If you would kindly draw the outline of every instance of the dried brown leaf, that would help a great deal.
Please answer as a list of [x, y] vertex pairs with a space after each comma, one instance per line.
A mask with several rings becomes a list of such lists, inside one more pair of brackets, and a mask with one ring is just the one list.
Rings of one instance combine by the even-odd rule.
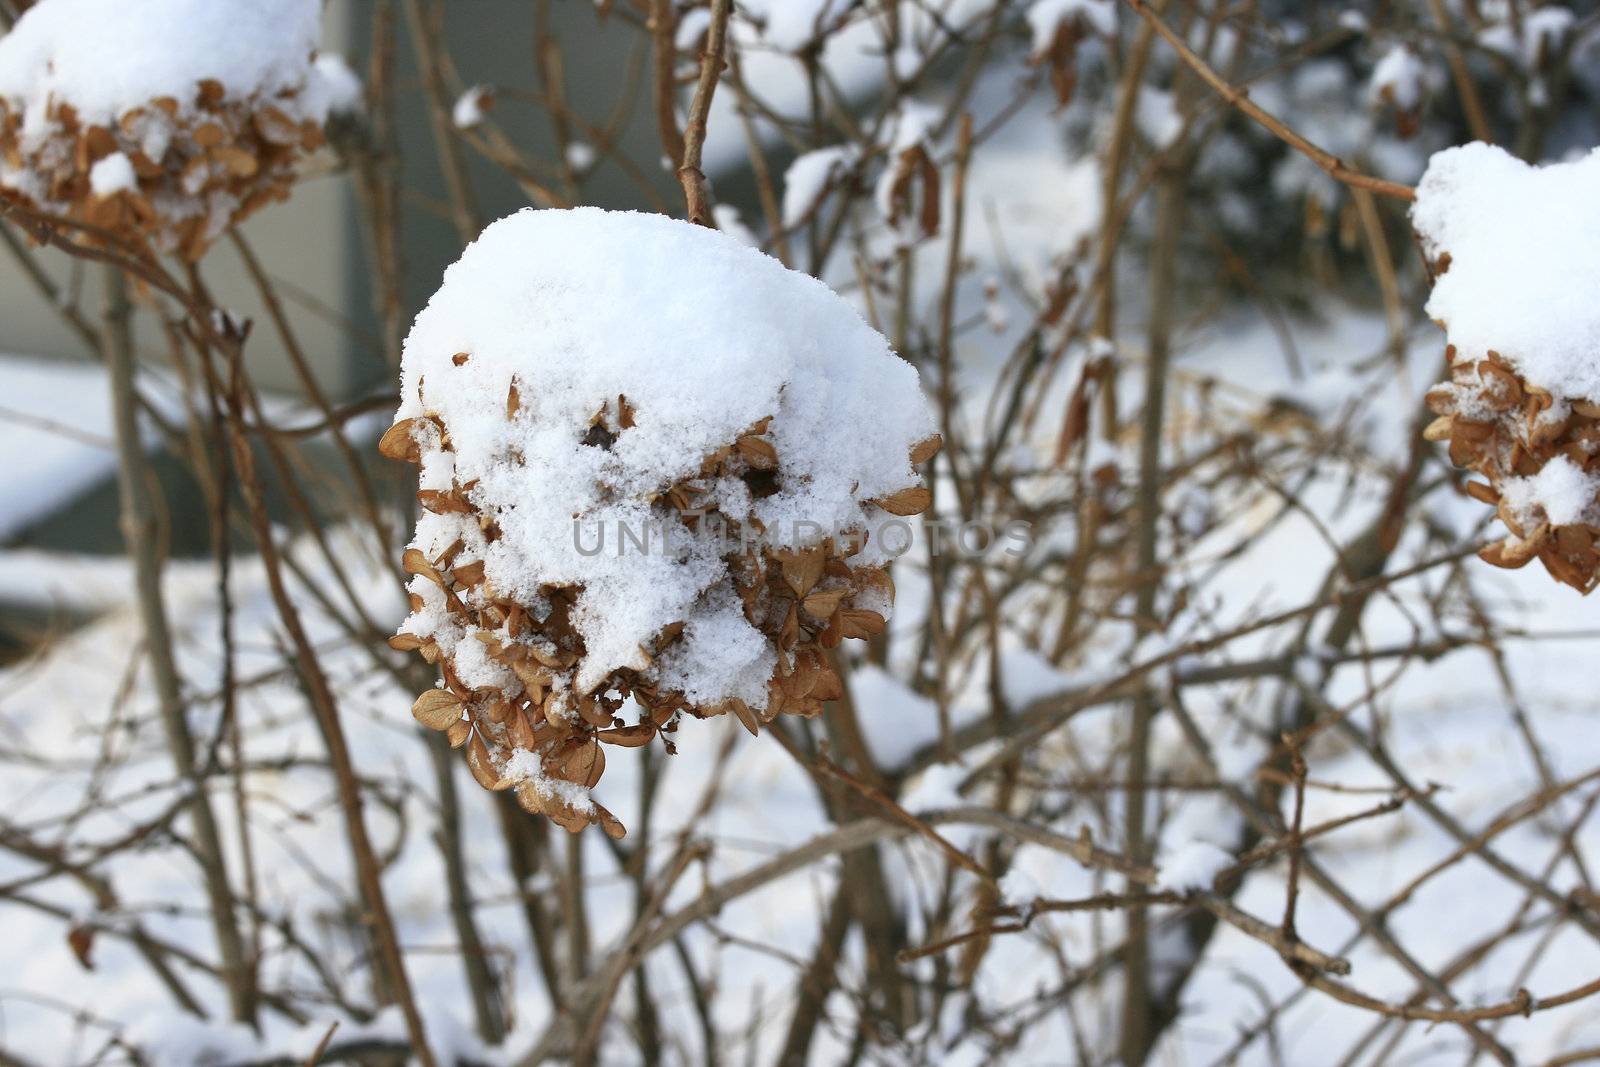
[[646, 744], [655, 736], [656, 728], [652, 722], [647, 721], [634, 725], [600, 731], [597, 735], [598, 739], [604, 743], [629, 748], [641, 747]]
[[802, 605], [807, 612], [818, 619], [829, 619], [839, 607], [848, 590], [842, 589], [813, 592], [803, 600]]
[[781, 567], [783, 577], [796, 596], [806, 597], [821, 577], [826, 559], [824, 552], [820, 547], [790, 553], [783, 557]]
[[847, 639], [865, 639], [882, 633], [885, 626], [884, 618], [876, 612], [862, 609], [845, 609], [839, 614], [838, 625], [841, 636]]
[[415, 719], [427, 728], [434, 730], [446, 730], [462, 719], [463, 701], [455, 694], [445, 689], [431, 689], [420, 695], [414, 703], [412, 713]]
[[740, 454], [752, 468], [759, 470], [774, 470], [778, 464], [778, 455], [773, 445], [762, 437], [747, 435], [737, 439], [736, 446]]
[[810, 700], [822, 702], [842, 699], [844, 692], [842, 681], [837, 673], [830, 668], [823, 668], [818, 674], [815, 682], [808, 696]]
[[892, 515], [905, 517], [920, 514], [932, 504], [932, 493], [926, 486], [912, 486], [872, 502]]
[[93, 970], [92, 953], [96, 931], [91, 925], [75, 924], [69, 928], [67, 935], [68, 944], [79, 964], [86, 970]]
[[388, 458], [408, 462], [418, 462], [422, 457], [422, 451], [410, 430], [416, 429], [416, 419], [402, 419], [391, 426], [378, 439], [378, 451]]
[[911, 464], [919, 465], [930, 460], [941, 450], [943, 443], [942, 436], [937, 433], [913, 445], [910, 455]]
[[515, 783], [501, 777], [494, 765], [488, 748], [481, 733], [474, 732], [466, 747], [466, 761], [473, 776], [483, 788], [492, 791], [501, 791], [512, 787]]

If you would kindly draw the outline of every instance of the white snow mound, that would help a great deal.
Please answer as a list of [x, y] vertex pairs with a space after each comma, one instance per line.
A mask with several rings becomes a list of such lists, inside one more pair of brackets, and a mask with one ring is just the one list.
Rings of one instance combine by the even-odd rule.
[[1235, 858], [1223, 848], [1202, 840], [1192, 840], [1166, 854], [1159, 864], [1161, 887], [1183, 893], [1211, 891], [1217, 875], [1235, 865]]
[[[317, 91], [322, 74], [310, 65], [321, 35], [319, 0], [43, 0], [29, 8], [0, 42], [0, 98], [42, 119], [44, 102], [52, 96], [71, 105], [84, 123], [108, 125], [129, 110], [160, 97], [173, 97], [184, 110], [193, 103], [198, 82], [209, 79], [222, 83], [231, 99], [311, 88], [306, 100], [326, 102], [327, 94]], [[325, 115], [307, 114], [295, 117], [324, 119]]]
[[[541, 584], [582, 588], [572, 619], [587, 649], [576, 687], [585, 693], [615, 669], [639, 665], [639, 649], [669, 623], [686, 621], [684, 636], [648, 670], [698, 703], [737, 698], [763, 708], [774, 658], [769, 642], [746, 620], [717, 544], [693, 539], [670, 508], [650, 508], [651, 501], [764, 418], [780, 461], [778, 490], [757, 500], [737, 477], [714, 487], [720, 511], [741, 523], [758, 520], [773, 546], [806, 547], [844, 529], [871, 529], [883, 514], [867, 502], [918, 484], [908, 452], [936, 429], [915, 373], [845, 300], [817, 281], [719, 232], [660, 216], [583, 209], [522, 211], [490, 225], [451, 268], [404, 342], [401, 419], [437, 415], [449, 430], [453, 452], [430, 464], [424, 446], [423, 489], [466, 488], [473, 506], [495, 519], [502, 536], [467, 544], [462, 562], [482, 557], [488, 582], [501, 594], [536, 603]], [[414, 585], [428, 602], [403, 625], [406, 632], [433, 636], [449, 653], [451, 624], [440, 599], [419, 579]], [[424, 512], [413, 545], [433, 559], [461, 534], [459, 518]], [[635, 422], [602, 446], [585, 442], [593, 417], [625, 396]], [[647, 553], [621, 534], [663, 521]], [[507, 417], [507, 396], [514, 383], [520, 399], [515, 418]], [[661, 550], [669, 534], [683, 555]], [[862, 562], [877, 550], [869, 539]]]
[[1533, 167], [1497, 147], [1476, 143], [1445, 150], [1433, 156], [1420, 184], [1411, 218], [1431, 259], [1449, 252], [1449, 268], [1437, 278], [1425, 310], [1443, 323], [1460, 359], [1478, 360], [1494, 349], [1531, 382], [1562, 398], [1600, 401], [1600, 242], [1600, 148], [1572, 162]]

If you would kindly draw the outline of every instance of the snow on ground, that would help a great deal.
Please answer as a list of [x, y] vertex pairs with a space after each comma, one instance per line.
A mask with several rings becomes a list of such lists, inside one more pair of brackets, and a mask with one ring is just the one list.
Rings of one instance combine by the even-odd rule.
[[[238, 674], [247, 680], [241, 709], [255, 770], [245, 775], [256, 824], [252, 839], [266, 910], [318, 942], [345, 938], [335, 920], [346, 902], [329, 894], [329, 886], [354, 884], [331, 784], [314, 763], [322, 743], [275, 645], [275, 622], [258, 562], [236, 562], [235, 591], [241, 611]], [[131, 612], [121, 605], [98, 622], [62, 638], [37, 658], [3, 671], [0, 729], [12, 744], [95, 767], [108, 719], [123, 722], [102, 786], [117, 802], [63, 826], [79, 856], [161, 812], [176, 800], [159, 738]], [[398, 810], [369, 802], [368, 815], [380, 853], [395, 847], [403, 816], [409, 832], [386, 878], [421, 1003], [430, 1007], [431, 1032], [441, 1036], [468, 1023], [456, 959], [429, 947], [454, 944], [447, 916], [439, 907], [442, 873], [428, 832], [435, 819], [428, 758], [405, 711], [410, 697], [307, 602], [312, 631], [339, 692], [360, 770], [388, 797], [406, 797]], [[0, 986], [5, 1048], [42, 1064], [75, 1061], [58, 1012], [17, 997], [51, 997], [91, 1004], [106, 1018], [133, 1021], [175, 1053], [161, 1063], [201, 1063], [203, 1050], [306, 1052], [333, 1019], [343, 1019], [341, 1037], [363, 1028], [337, 1009], [320, 1013], [303, 1027], [269, 1015], [265, 1041], [243, 1043], [239, 1032], [151, 1009], [166, 1002], [126, 943], [107, 933], [95, 939], [93, 972], [83, 970], [68, 951], [61, 919], [13, 906], [6, 908], [11, 936], [1, 954], [15, 979]], [[708, 873], [720, 876], [798, 843], [824, 826], [810, 785], [777, 746], [750, 739], [730, 717], [705, 724], [665, 767], [664, 788], [695, 796], [710, 782], [725, 730], [734, 746], [734, 760], [717, 776], [726, 798], [696, 830], [716, 845]], [[155, 848], [117, 860], [113, 875], [121, 907], [106, 913], [70, 881], [51, 890], [48, 905], [120, 927], [138, 920], [150, 934], [211, 956], [209, 928], [199, 915], [163, 906], [198, 893], [194, 869], [179, 852]], [[217, 707], [202, 696], [216, 685], [214, 575], [209, 564], [178, 564], [168, 569], [168, 601], [178, 628], [180, 663], [197, 702], [190, 719], [201, 732], [217, 728]], [[514, 989], [536, 989], [514, 885], [506, 882], [498, 832], [471, 832], [465, 839], [488, 941], [515, 951]], [[11, 818], [45, 835], [80, 802], [86, 778], [9, 763], [6, 768]], [[729, 908], [720, 921], [752, 938], [800, 945], [810, 934], [808, 909], [774, 909], [757, 899]], [[379, 623], [397, 621], [405, 609], [395, 577], [382, 570], [357, 568], [357, 591]], [[638, 753], [617, 751], [605, 786], [606, 798], [627, 819], [637, 820]], [[607, 876], [594, 881], [597, 945], [620, 935], [627, 885]], [[777, 986], [783, 967], [706, 939], [693, 940], [697, 955], [732, 955], [739, 974]], [[290, 947], [268, 929], [266, 954], [273, 981], [318, 984]], [[463, 781], [460, 792], [469, 828], [493, 826], [489, 797]], [[537, 996], [518, 999], [518, 1020], [523, 1044], [544, 1022]], [[653, 840], [672, 842], [689, 812], [672, 805], [659, 811]], [[824, 868], [775, 884], [768, 900], [786, 898], [828, 876]], [[597, 833], [581, 839], [596, 871], [607, 869], [609, 855]], [[26, 876], [35, 866], [8, 852], [0, 861], [0, 879]], [[225, 841], [237, 841], [230, 803], [218, 803]], [[198, 976], [193, 983], [207, 1006], [219, 1006], [215, 988]], [[283, 771], [273, 765], [296, 754], [313, 762]], [[674, 908], [693, 898], [692, 885], [673, 895]], [[341, 957], [353, 964], [361, 946], [346, 943]], [[368, 554], [339, 538], [354, 562]], [[104, 669], [80, 670], [90, 656]], [[381, 1033], [400, 1035], [396, 1019]]]
[[98, 611], [114, 608], [124, 604], [133, 579], [126, 558], [92, 556], [32, 549], [2, 549], [0, 553], [0, 589], [6, 591], [0, 599], [9, 607], [26, 607], [69, 611]]
[[[84, 492], [116, 474], [116, 458], [111, 421], [111, 402], [103, 370], [95, 363], [0, 354], [0, 428], [0, 469], [5, 472], [0, 482], [0, 542], [8, 540]], [[140, 386], [166, 416], [182, 411], [170, 386], [146, 375]]]
[[[0, 543], [7, 542], [93, 488], [115, 478], [117, 464], [108, 380], [100, 364], [83, 360], [0, 354], [0, 472]], [[186, 416], [180, 385], [164, 371], [143, 368], [137, 384], [142, 399], [166, 420], [181, 420]], [[300, 400], [268, 393], [261, 398], [266, 412], [278, 426], [293, 427], [321, 422], [321, 416]], [[154, 448], [160, 443], [156, 431], [146, 423], [146, 447]], [[351, 423], [350, 432], [366, 432], [373, 420], [366, 417], [361, 424]], [[97, 569], [96, 561], [83, 561], [83, 568]]]

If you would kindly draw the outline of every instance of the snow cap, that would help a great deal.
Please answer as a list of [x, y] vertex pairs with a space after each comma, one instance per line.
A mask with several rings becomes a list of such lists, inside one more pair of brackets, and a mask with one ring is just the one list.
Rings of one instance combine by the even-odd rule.
[[1498, 147], [1475, 143], [1448, 149], [1433, 156], [1418, 188], [1411, 218], [1431, 259], [1449, 253], [1448, 266], [1437, 278], [1425, 311], [1443, 323], [1460, 359], [1477, 360], [1496, 350], [1528, 381], [1562, 398], [1600, 402], [1600, 229], [1600, 148], [1571, 162], [1532, 167]]
[[302, 87], [313, 74], [310, 64], [320, 38], [319, 0], [43, 0], [29, 8], [0, 41], [0, 96], [14, 101], [50, 96], [70, 104], [87, 124], [109, 124], [124, 112], [160, 97], [173, 97], [184, 108], [193, 101], [199, 81], [219, 81], [233, 99]]

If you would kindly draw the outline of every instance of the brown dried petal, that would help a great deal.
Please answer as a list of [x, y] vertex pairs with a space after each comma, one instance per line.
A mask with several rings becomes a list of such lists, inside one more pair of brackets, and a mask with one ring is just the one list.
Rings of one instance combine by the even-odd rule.
[[462, 497], [453, 491], [429, 490], [417, 490], [416, 498], [424, 508], [436, 514], [469, 514], [474, 512], [473, 507]]
[[484, 788], [491, 791], [502, 791], [512, 787], [515, 783], [500, 776], [491, 759], [490, 753], [481, 733], [474, 732], [466, 747], [466, 758], [469, 769], [477, 782]]
[[629, 748], [635, 748], [645, 745], [655, 736], [656, 728], [652, 722], [647, 721], [634, 725], [600, 731], [597, 735], [598, 739], [604, 743]]
[[784, 579], [797, 596], [806, 597], [821, 577], [826, 557], [820, 547], [786, 554], [782, 559], [781, 568]]
[[750, 466], [758, 470], [774, 470], [778, 464], [778, 455], [773, 445], [768, 441], [760, 437], [746, 435], [739, 438], [736, 443], [737, 450]]
[[807, 612], [818, 619], [829, 619], [839, 607], [848, 590], [842, 589], [813, 592], [805, 598], [802, 605]]
[[597, 803], [594, 806], [594, 814], [607, 836], [614, 840], [620, 840], [625, 836], [626, 832], [624, 825], [607, 809]]
[[823, 668], [817, 676], [816, 681], [809, 695], [810, 700], [822, 702], [842, 699], [844, 692], [842, 681], [837, 673], [830, 668]]
[[546, 799], [534, 782], [525, 781], [515, 785], [515, 796], [518, 803], [527, 813], [537, 815], [545, 813]]
[[932, 503], [932, 493], [926, 486], [913, 486], [894, 493], [887, 497], [872, 501], [878, 506], [891, 514], [903, 517], [917, 515], [926, 510]]
[[743, 700], [735, 698], [724, 703], [721, 709], [735, 715], [752, 736], [759, 736], [759, 721], [756, 715]]
[[447, 730], [462, 718], [463, 701], [453, 693], [445, 689], [432, 689], [421, 694], [414, 703], [412, 713], [415, 719], [427, 728], [435, 730]]
[[593, 787], [604, 773], [605, 758], [602, 748], [596, 741], [591, 739], [575, 739], [545, 761], [545, 770], [550, 776], [585, 787]]
[[935, 434], [915, 444], [910, 453], [910, 460], [913, 465], [919, 465], [930, 460], [941, 450], [943, 443], [941, 435]]
[[841, 634], [845, 638], [865, 639], [883, 632], [885, 625], [883, 617], [874, 611], [858, 609], [846, 609], [840, 613], [838, 624]]
[[445, 583], [438, 571], [421, 550], [416, 548], [408, 548], [402, 556], [402, 566], [405, 573], [426, 577], [442, 587]]

